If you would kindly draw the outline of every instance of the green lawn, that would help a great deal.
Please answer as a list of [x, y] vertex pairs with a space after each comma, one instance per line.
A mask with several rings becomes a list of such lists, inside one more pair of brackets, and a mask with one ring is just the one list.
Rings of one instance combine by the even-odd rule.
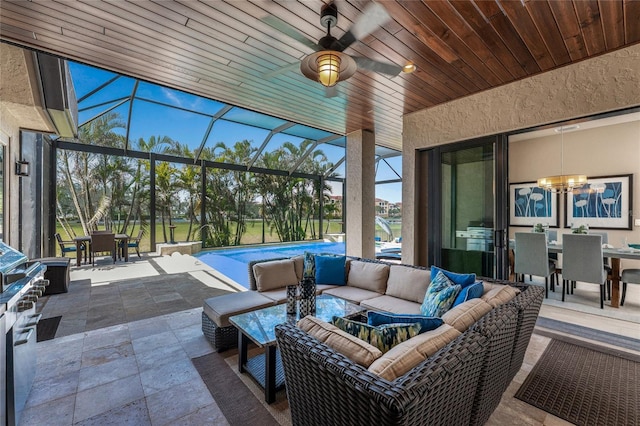
[[[242, 244], [258, 244], [262, 243], [262, 234], [263, 232], [262, 221], [251, 221], [247, 223], [247, 229], [242, 239]], [[189, 227], [189, 222], [175, 222], [175, 241], [179, 242], [186, 241]], [[71, 223], [75, 235], [68, 236], [58, 224], [56, 232], [60, 233], [63, 240], [70, 240], [75, 236], [84, 235], [80, 223]], [[150, 240], [148, 231], [140, 242], [140, 252], [150, 252]], [[337, 233], [341, 232], [341, 223], [330, 221], [329, 226], [328, 233]], [[161, 224], [156, 224], [156, 242], [161, 243], [165, 242]], [[265, 227], [265, 242], [280, 242], [276, 234], [270, 235], [268, 227]], [[137, 235], [139, 228], [136, 227], [133, 231], [130, 231], [130, 236]], [[167, 243], [170, 237], [168, 225], [166, 228]], [[396, 229], [393, 227], [400, 224], [392, 224], [392, 229], [396, 237]], [[326, 219], [323, 223], [326, 233], [327, 225]], [[58, 246], [56, 250], [59, 257], [60, 250]], [[316, 230], [318, 225], [316, 220]], [[397, 235], [399, 236], [399, 230]]]

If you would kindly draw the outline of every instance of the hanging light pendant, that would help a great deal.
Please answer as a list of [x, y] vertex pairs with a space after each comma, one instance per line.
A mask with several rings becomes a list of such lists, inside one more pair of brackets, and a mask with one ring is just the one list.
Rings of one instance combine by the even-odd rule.
[[317, 81], [327, 87], [331, 87], [340, 81], [343, 81], [353, 76], [357, 69], [357, 66], [353, 58], [341, 52], [330, 50], [323, 50], [306, 56], [301, 62], [300, 69], [303, 75], [312, 80]]
[[563, 194], [572, 192], [576, 189], [581, 187], [587, 183], [587, 179], [586, 175], [575, 174], [567, 175], [563, 174], [563, 135], [564, 127], [561, 127], [555, 131], [561, 133], [561, 175], [544, 177], [537, 180], [537, 185], [545, 190], [550, 191], [548, 192]]
[[316, 61], [317, 65], [318, 81], [326, 87], [332, 87], [338, 82], [340, 75], [339, 73], [341, 60], [339, 56], [332, 53], [332, 51], [328, 51], [324, 52], [321, 52], [322, 54], [318, 56]]

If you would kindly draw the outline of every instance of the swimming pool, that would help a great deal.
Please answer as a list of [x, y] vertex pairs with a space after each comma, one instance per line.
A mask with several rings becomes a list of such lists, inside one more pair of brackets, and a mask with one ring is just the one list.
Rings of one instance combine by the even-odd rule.
[[244, 287], [248, 288], [248, 265], [250, 261], [273, 258], [284, 257], [290, 257], [303, 254], [307, 251], [315, 253], [322, 253], [345, 254], [345, 242], [300, 242], [267, 246], [251, 247], [246, 248], [242, 247], [204, 251], [193, 255], [199, 259], [199, 260], [225, 275]]

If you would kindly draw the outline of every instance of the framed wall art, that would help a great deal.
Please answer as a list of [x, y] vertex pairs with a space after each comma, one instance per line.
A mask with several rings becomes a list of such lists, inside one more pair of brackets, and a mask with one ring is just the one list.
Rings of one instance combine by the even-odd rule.
[[565, 195], [565, 229], [573, 226], [588, 225], [589, 228], [612, 229], [631, 229], [631, 212], [633, 208], [632, 197], [632, 190], [633, 174], [626, 175], [595, 177], [589, 178], [584, 186]]
[[558, 227], [558, 195], [545, 190], [537, 186], [537, 182], [523, 182], [521, 183], [513, 183], [509, 185], [510, 199], [510, 226], [532, 226], [539, 223], [553, 227]]

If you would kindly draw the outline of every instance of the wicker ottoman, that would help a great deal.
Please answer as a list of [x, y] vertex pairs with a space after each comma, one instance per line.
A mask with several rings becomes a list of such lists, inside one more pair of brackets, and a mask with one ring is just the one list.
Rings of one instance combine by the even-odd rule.
[[207, 339], [218, 352], [231, 348], [237, 347], [238, 335], [238, 330], [228, 321], [229, 317], [235, 315], [259, 309], [276, 304], [275, 301], [264, 296], [255, 291], [245, 291], [243, 292], [233, 293], [206, 299], [203, 304], [202, 323], [202, 329], [203, 333]]
[[62, 257], [58, 258], [53, 257], [49, 258], [32, 259], [33, 261], [37, 261], [48, 267], [44, 275], [44, 278], [49, 280], [50, 284], [46, 288], [44, 295], [47, 295], [63, 293], [67, 293], [68, 291], [70, 279], [70, 259]]

